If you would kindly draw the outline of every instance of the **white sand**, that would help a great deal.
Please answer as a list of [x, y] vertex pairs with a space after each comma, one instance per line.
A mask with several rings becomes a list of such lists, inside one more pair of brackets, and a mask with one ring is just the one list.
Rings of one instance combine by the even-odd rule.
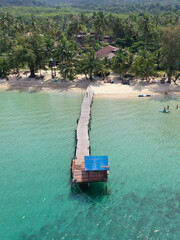
[[15, 89], [39, 91], [42, 90], [48, 91], [51, 90], [60, 92], [64, 91], [77, 92], [84, 92], [86, 88], [90, 85], [94, 91], [96, 97], [125, 98], [136, 98], [140, 94], [149, 94], [153, 96], [161, 94], [159, 95], [165, 94], [166, 91], [169, 94], [180, 94], [180, 80], [175, 85], [174, 83], [170, 84], [166, 83], [167, 84], [161, 84], [157, 78], [157, 83], [146, 83], [145, 81], [141, 82], [137, 80], [130, 81], [132, 85], [122, 85], [120, 79], [119, 81], [117, 75], [109, 76], [114, 82], [113, 84], [109, 83], [104, 83], [100, 78], [96, 78], [94, 82], [86, 79], [83, 75], [78, 75], [76, 80], [72, 81], [64, 81], [57, 73], [57, 77], [61, 79], [57, 82], [54, 82], [54, 79], [51, 78], [51, 71], [46, 72], [42, 71], [41, 73], [44, 75], [44, 79], [39, 80], [35, 79], [29, 79], [21, 70], [21, 78], [17, 80], [16, 76], [11, 75], [8, 82], [4, 79], [0, 79], [0, 90]]
[[170, 84], [166, 83], [166, 84], [155, 83], [157, 84], [143, 83], [135, 83], [132, 85], [123, 85], [120, 83], [108, 84], [110, 83], [101, 83], [99, 86], [92, 85], [92, 89], [93, 89], [96, 96], [99, 97], [128, 98], [134, 98], [139, 97], [137, 96], [141, 94], [144, 95], [149, 94], [153, 96], [158, 95], [167, 94], [165, 93], [172, 94], [179, 94], [180, 92], [180, 84], [173, 84], [175, 83]]

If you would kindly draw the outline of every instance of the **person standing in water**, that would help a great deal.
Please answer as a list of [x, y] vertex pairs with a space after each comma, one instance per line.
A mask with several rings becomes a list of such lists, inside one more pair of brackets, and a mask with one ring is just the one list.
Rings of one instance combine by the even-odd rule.
[[178, 103], [176, 106], [176, 109], [178, 109]]
[[169, 110], [169, 105], [167, 105], [167, 110]]

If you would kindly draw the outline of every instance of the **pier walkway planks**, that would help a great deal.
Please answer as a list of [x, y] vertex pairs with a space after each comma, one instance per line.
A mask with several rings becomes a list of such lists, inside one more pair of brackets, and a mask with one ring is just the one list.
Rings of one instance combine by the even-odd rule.
[[91, 115], [91, 105], [93, 97], [93, 93], [91, 89], [90, 91], [90, 87], [88, 87], [85, 94], [81, 109], [80, 117], [78, 122], [76, 134], [76, 142], [77, 140], [76, 149], [76, 159], [83, 159], [85, 155], [86, 156], [89, 156], [89, 149], [90, 145], [89, 140], [89, 126]]
[[85, 156], [90, 156], [90, 148], [89, 129], [91, 117], [91, 106], [93, 99], [93, 92], [90, 87], [88, 87], [85, 93], [81, 109], [81, 111], [77, 126], [76, 135], [76, 148], [75, 159], [72, 160], [71, 170], [72, 176], [72, 183], [77, 182], [77, 183], [84, 182], [90, 183], [91, 182], [106, 182], [107, 180], [107, 173], [102, 171], [85, 171]]

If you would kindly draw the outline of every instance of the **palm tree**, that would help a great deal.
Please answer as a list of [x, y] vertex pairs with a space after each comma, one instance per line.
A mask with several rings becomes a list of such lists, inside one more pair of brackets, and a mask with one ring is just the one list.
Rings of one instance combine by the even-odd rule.
[[81, 73], [83, 73], [87, 76], [88, 74], [91, 81], [93, 79], [93, 75], [94, 75], [99, 72], [101, 71], [102, 67], [102, 66], [99, 56], [97, 56], [95, 55], [95, 51], [93, 50], [91, 50], [85, 54], [84, 55], [82, 59], [80, 60], [79, 65], [80, 63]]
[[73, 17], [71, 22], [68, 27], [67, 31], [68, 35], [72, 36], [74, 34], [76, 36], [77, 48], [78, 50], [78, 37], [77, 39], [78, 34], [82, 33], [81, 32], [86, 30], [85, 26], [83, 25], [78, 16], [74, 17]]
[[[95, 15], [94, 24], [95, 37], [99, 39], [103, 45], [103, 35], [105, 32], [107, 28], [108, 23], [107, 18], [103, 12], [99, 12]], [[101, 44], [101, 48], [102, 50], [102, 46]], [[102, 53], [101, 54], [102, 56]]]
[[140, 55], [136, 57], [134, 63], [132, 65], [132, 69], [131, 67], [132, 72], [134, 72], [136, 76], [143, 77], [147, 78], [146, 79], [147, 82], [150, 76], [156, 75], [155, 74], [155, 58], [153, 54], [145, 50], [143, 50], [138, 54]]
[[153, 39], [153, 26], [149, 15], [143, 15], [145, 16], [141, 17], [139, 22], [138, 29], [140, 33], [141, 38], [145, 39], [144, 40], [145, 45], [145, 49], [147, 48], [147, 44]]
[[9, 33], [11, 32], [11, 28], [12, 28], [14, 21], [14, 19], [12, 15], [11, 16], [8, 12], [6, 13], [1, 15], [0, 20], [0, 27], [4, 32]]
[[25, 24], [22, 20], [18, 19], [17, 18], [14, 22], [13, 30], [13, 34], [14, 38], [17, 34], [21, 34], [25, 32]]
[[77, 68], [76, 64], [77, 65], [76, 53], [75, 49], [73, 52], [71, 49], [67, 49], [69, 50], [66, 53], [66, 58], [65, 63], [64, 61], [61, 65], [60, 63], [60, 72], [64, 79], [74, 80], [76, 77], [77, 72]]
[[1, 49], [2, 51], [7, 52], [10, 50], [12, 37], [12, 32], [14, 28], [14, 20], [13, 16], [8, 13], [7, 13], [0, 15], [0, 35]]
[[99, 35], [100, 39], [101, 41], [102, 39], [102, 37], [107, 28], [107, 26], [108, 22], [106, 17], [104, 13], [102, 12], [98, 12], [95, 17], [94, 22], [94, 27], [95, 33], [98, 38]]
[[49, 36], [49, 40], [51, 38], [56, 41], [60, 39], [62, 35], [62, 33], [59, 27], [53, 19], [49, 18], [47, 18], [44, 22], [43, 27], [43, 31], [45, 35]]
[[0, 50], [3, 52], [8, 52], [8, 51], [10, 47], [10, 43], [12, 38], [6, 33], [6, 32], [2, 31], [0, 33], [0, 41], [1, 45]]
[[105, 57], [101, 62], [101, 70], [100, 68], [101, 74], [103, 78], [104, 79], [110, 71], [110, 69], [111, 61], [107, 58], [109, 57]]
[[54, 55], [56, 60], [60, 63], [60, 72], [64, 79], [68, 78], [70, 80], [74, 80], [76, 76], [77, 72], [77, 66], [76, 68], [77, 60], [77, 52], [75, 49], [75, 45], [67, 40], [68, 39], [63, 38], [58, 44], [55, 51]]
[[119, 74], [121, 77], [121, 75], [126, 73], [130, 68], [132, 64], [133, 58], [131, 54], [130, 55], [127, 51], [120, 49], [119, 50], [116, 55], [117, 56], [113, 57], [112, 62], [112, 70]]
[[70, 51], [70, 48], [73, 52], [74, 48], [74, 45], [71, 43], [65, 38], [64, 38], [62, 39], [58, 42], [58, 44], [54, 52], [55, 57], [60, 63], [65, 62], [69, 51]]
[[119, 38], [123, 36], [124, 36], [124, 24], [122, 20], [123, 19], [116, 17], [118, 18], [113, 19], [115, 20], [111, 19], [111, 23], [109, 19], [109, 23], [111, 27], [113, 35], [115, 38]]
[[31, 18], [31, 23], [30, 27], [32, 32], [39, 32], [40, 30], [39, 26], [37, 22], [37, 20], [33, 15]]

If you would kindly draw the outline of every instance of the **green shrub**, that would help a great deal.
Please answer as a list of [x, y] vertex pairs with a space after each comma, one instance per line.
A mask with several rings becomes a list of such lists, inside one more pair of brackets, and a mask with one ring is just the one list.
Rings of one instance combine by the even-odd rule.
[[2, 58], [0, 58], [0, 78], [4, 78], [7, 77], [10, 69], [9, 64], [7, 60], [8, 59]]

